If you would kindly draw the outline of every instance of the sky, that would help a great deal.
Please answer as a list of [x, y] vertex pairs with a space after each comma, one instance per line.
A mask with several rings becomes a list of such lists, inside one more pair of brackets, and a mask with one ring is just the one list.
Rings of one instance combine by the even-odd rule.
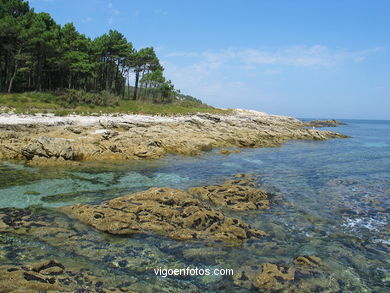
[[165, 70], [165, 75], [183, 93], [192, 95], [211, 105], [224, 108], [239, 108], [304, 118], [390, 119], [390, 1], [384, 0], [293, 0], [153, 0], [145, 1], [123, 0], [31, 0], [30, 5], [38, 12], [48, 12], [60, 25], [73, 21], [78, 31], [89, 37], [94, 38], [113, 29], [120, 31], [137, 49], [150, 46], [154, 47]]

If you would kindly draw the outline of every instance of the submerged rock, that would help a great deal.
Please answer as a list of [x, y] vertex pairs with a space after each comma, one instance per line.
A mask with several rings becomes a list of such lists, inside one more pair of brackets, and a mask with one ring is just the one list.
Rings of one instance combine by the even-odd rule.
[[216, 205], [239, 211], [243, 211], [261, 209], [268, 209], [270, 202], [269, 200], [270, 194], [264, 190], [256, 188], [253, 176], [244, 174], [238, 174], [234, 180], [227, 180], [221, 185], [215, 185], [191, 188], [187, 191], [201, 199], [210, 201]]
[[220, 151], [219, 149], [219, 154], [223, 155], [227, 155], [239, 153], [242, 152], [238, 149], [221, 149]]
[[85, 205], [79, 204], [60, 208], [61, 211], [87, 224], [91, 225], [99, 230], [113, 234], [133, 234], [147, 232], [162, 234], [178, 240], [201, 239], [232, 241], [242, 240], [252, 238], [257, 238], [267, 235], [262, 231], [254, 229], [240, 220], [226, 217], [220, 212], [212, 209], [206, 206], [198, 200], [194, 198], [187, 192], [170, 188], [152, 188], [148, 190], [113, 199], [102, 203], [98, 205]]
[[67, 268], [61, 263], [55, 260], [45, 260], [39, 263], [24, 265], [4, 265], [0, 266], [0, 291], [5, 293], [12, 292], [97, 292], [105, 293], [112, 292], [133, 292], [129, 289], [123, 287], [119, 288], [114, 288], [106, 287], [104, 282], [98, 277], [75, 268]]
[[[129, 270], [143, 273], [161, 265], [161, 260], [169, 259], [169, 256], [153, 246], [145, 246], [144, 242], [139, 242], [120, 241], [121, 245], [117, 245], [119, 240], [114, 238], [109, 238], [101, 233], [97, 233], [94, 229], [77, 221], [70, 220], [66, 215], [47, 209], [27, 209], [5, 208], [0, 210], [0, 233], [6, 233], [16, 238], [29, 239], [45, 243], [56, 251], [62, 251], [76, 258], [88, 259], [95, 263], [100, 262], [104, 263], [104, 268], [109, 267], [113, 268], [126, 266]], [[9, 256], [4, 257], [12, 262], [19, 261], [23, 261], [27, 258], [35, 259], [35, 257], [28, 248], [20, 250], [16, 247], [12, 246], [4, 253]], [[181, 267], [185, 265], [175, 261], [171, 263], [173, 267]]]
[[344, 282], [337, 280], [326, 266], [322, 263], [321, 259], [315, 256], [299, 256], [293, 260], [292, 264], [284, 264], [266, 263], [259, 265], [250, 265], [242, 267], [234, 274], [233, 279], [235, 284], [241, 287], [251, 290], [257, 290], [261, 292], [322, 292], [328, 290], [331, 292], [341, 292], [340, 284], [343, 284]]

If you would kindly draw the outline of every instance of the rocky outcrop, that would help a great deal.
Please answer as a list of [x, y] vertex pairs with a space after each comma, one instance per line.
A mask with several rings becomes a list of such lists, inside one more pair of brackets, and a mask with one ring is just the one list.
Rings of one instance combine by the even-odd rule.
[[132, 292], [131, 290], [124, 287], [118, 288], [107, 288], [102, 280], [98, 277], [78, 269], [66, 267], [61, 263], [55, 260], [45, 260], [41, 262], [25, 265], [0, 265], [0, 286], [1, 292], [7, 293], [12, 292], [97, 292], [106, 293], [111, 292]]
[[269, 198], [270, 194], [264, 190], [256, 188], [253, 176], [244, 174], [238, 174], [234, 180], [227, 180], [221, 185], [217, 185], [198, 187], [191, 188], [187, 191], [192, 194], [200, 198], [200, 199], [210, 201], [217, 206], [225, 207], [233, 210], [242, 211], [261, 209], [268, 209], [270, 204]]
[[79, 204], [60, 208], [60, 210], [68, 215], [94, 227], [99, 230], [113, 234], [128, 235], [147, 232], [165, 235], [174, 239], [182, 240], [199, 239], [233, 241], [239, 241], [252, 238], [259, 238], [267, 234], [262, 231], [254, 229], [240, 220], [227, 217], [220, 212], [209, 208], [185, 191], [168, 188], [152, 188], [148, 190], [113, 199], [98, 205], [87, 205]]
[[317, 127], [317, 128], [324, 127], [335, 127], [339, 125], [346, 125], [346, 123], [332, 119], [328, 120], [314, 120], [308, 123], [308, 126]]
[[226, 155], [234, 154], [239, 153], [240, 153], [240, 150], [238, 149], [220, 149], [219, 152], [219, 154]]
[[52, 158], [61, 158], [65, 160], [75, 160], [79, 159], [77, 152], [74, 147], [68, 139], [48, 137], [43, 136], [35, 139], [25, 146], [21, 148], [21, 152], [23, 156], [27, 159], [32, 159], [36, 156], [37, 157]]
[[233, 275], [234, 283], [239, 286], [251, 290], [257, 290], [261, 292], [341, 292], [340, 284], [345, 283], [337, 280], [326, 266], [322, 263], [321, 259], [315, 256], [299, 256], [293, 260], [292, 264], [285, 264], [265, 263], [261, 265], [249, 265], [241, 268]]
[[[5, 208], [0, 210], [0, 232], [17, 238], [28, 239], [32, 239], [36, 242], [43, 243], [57, 251], [63, 252], [79, 259], [87, 259], [94, 263], [102, 263], [103, 268], [116, 268], [127, 269], [134, 272], [145, 273], [160, 265], [162, 259], [166, 259], [167, 255], [162, 252], [157, 248], [146, 247], [144, 242], [121, 241], [121, 245], [112, 245], [111, 241], [102, 233], [96, 233], [92, 227], [87, 226], [80, 222], [71, 220], [67, 216], [62, 213], [56, 212], [50, 209], [27, 209]], [[1, 246], [1, 252], [2, 261], [7, 258], [12, 263], [33, 257], [40, 258], [40, 252], [45, 258], [48, 253], [46, 250], [32, 251], [30, 246], [16, 247], [13, 243], [8, 247]], [[22, 255], [15, 260], [15, 249]], [[181, 267], [185, 265], [178, 262], [175, 266]], [[143, 251], [142, 255], [139, 251]]]
[[[71, 161], [91, 161], [114, 160], [149, 159], [159, 158], [168, 153], [172, 153], [184, 155], [199, 155], [214, 148], [222, 148], [222, 154], [230, 153], [225, 148], [234, 147], [269, 147], [278, 146], [288, 140], [297, 139], [323, 140], [333, 138], [340, 138], [345, 136], [332, 132], [305, 128], [306, 124], [293, 118], [251, 111], [235, 110], [231, 115], [202, 114], [176, 117], [167, 117], [132, 115], [92, 117], [71, 116], [67, 117], [52, 117], [18, 116], [0, 117], [0, 159], [24, 159], [37, 164], [44, 163], [49, 159], [58, 160], [58, 164]], [[49, 161], [50, 165], [55, 161]]]

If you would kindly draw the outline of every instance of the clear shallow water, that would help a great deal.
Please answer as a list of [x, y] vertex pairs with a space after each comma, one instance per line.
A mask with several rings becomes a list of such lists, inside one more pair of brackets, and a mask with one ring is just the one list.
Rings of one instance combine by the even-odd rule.
[[[272, 208], [267, 211], [243, 212], [225, 212], [229, 215], [242, 218], [253, 226], [268, 232], [273, 240], [268, 242], [246, 243], [239, 247], [219, 246], [202, 243], [179, 242], [156, 236], [113, 237], [79, 224], [83, 237], [94, 239], [95, 249], [104, 248], [109, 258], [91, 254], [91, 249], [80, 242], [80, 247], [58, 249], [55, 238], [43, 241], [26, 236], [0, 234], [0, 245], [4, 252], [0, 258], [0, 262], [21, 262], [51, 256], [68, 261], [73, 261], [95, 270], [101, 271], [109, 278], [131, 283], [134, 289], [151, 292], [184, 292], [190, 290], [208, 291], [247, 292], [234, 286], [228, 277], [198, 278], [167, 278], [155, 277], [153, 268], [166, 267], [184, 268], [188, 266], [230, 268], [236, 269], [243, 265], [269, 262], [287, 263], [299, 255], [318, 255], [335, 275], [345, 283], [344, 292], [389, 292], [390, 282], [390, 121], [371, 121], [346, 120], [348, 125], [331, 128], [352, 138], [321, 142], [311, 141], [292, 141], [279, 148], [243, 149], [241, 153], [224, 156], [211, 152], [199, 158], [172, 156], [156, 161], [135, 162], [117, 165], [91, 165], [70, 169], [53, 168], [37, 169], [6, 162], [0, 164], [0, 208], [11, 207], [25, 208], [40, 205], [42, 213], [56, 213], [54, 207], [84, 202], [97, 202], [156, 186], [167, 186], [184, 189], [188, 187], [221, 183], [227, 178], [237, 173], [250, 173], [260, 175], [258, 183], [276, 195]], [[121, 258], [129, 262], [123, 267], [116, 265]]]

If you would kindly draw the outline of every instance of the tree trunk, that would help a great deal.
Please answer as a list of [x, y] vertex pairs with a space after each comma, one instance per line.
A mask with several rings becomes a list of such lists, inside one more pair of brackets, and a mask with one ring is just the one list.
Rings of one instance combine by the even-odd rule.
[[8, 93], [11, 93], [13, 82], [16, 75], [17, 69], [17, 61], [15, 61], [15, 67], [14, 72], [10, 80], [8, 89]]
[[105, 90], [111, 92], [110, 84], [112, 87], [111, 76], [109, 68], [109, 64], [110, 65], [108, 61], [107, 61], [105, 65], [106, 65], [106, 83]]
[[137, 69], [136, 71], [135, 82], [135, 87], [134, 91], [133, 100], [137, 100], [138, 89], [139, 77], [140, 73]]
[[130, 74], [128, 70], [127, 75], [127, 81], [128, 95], [128, 99], [130, 99]]
[[[17, 72], [18, 66], [18, 60], [19, 59], [15, 58], [15, 65], [13, 74], [10, 80], [8, 89], [8, 93], [11, 93], [13, 82]], [[21, 47], [18, 51], [18, 56], [21, 52]]]

